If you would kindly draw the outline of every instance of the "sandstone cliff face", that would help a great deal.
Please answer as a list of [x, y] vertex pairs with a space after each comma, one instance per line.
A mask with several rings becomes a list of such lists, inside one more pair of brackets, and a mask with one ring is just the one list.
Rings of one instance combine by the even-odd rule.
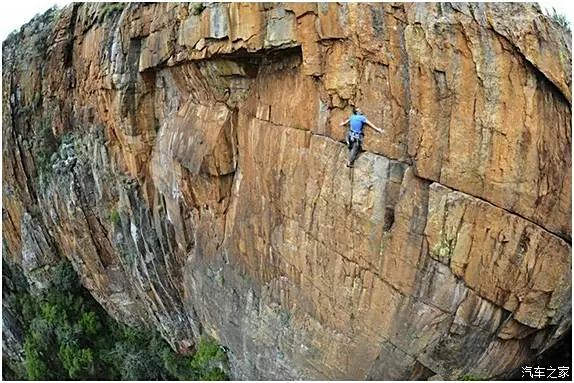
[[[149, 4], [130, 4], [120, 11], [99, 4], [76, 4], [38, 17], [3, 44], [3, 211], [4, 259], [21, 264], [33, 285], [40, 289], [46, 282], [45, 271], [61, 257], [68, 257], [95, 298], [117, 319], [133, 325], [156, 327], [175, 348], [190, 346], [201, 333], [211, 334], [227, 349], [235, 379], [421, 379], [438, 374], [449, 379], [468, 373], [487, 378], [506, 373], [553, 345], [571, 326], [571, 49], [569, 37], [529, 4], [210, 4], [204, 9], [193, 4]], [[369, 119], [386, 130], [381, 136], [367, 131], [365, 149], [352, 172], [345, 167], [344, 129], [337, 125], [350, 114], [351, 105], [361, 105]]]

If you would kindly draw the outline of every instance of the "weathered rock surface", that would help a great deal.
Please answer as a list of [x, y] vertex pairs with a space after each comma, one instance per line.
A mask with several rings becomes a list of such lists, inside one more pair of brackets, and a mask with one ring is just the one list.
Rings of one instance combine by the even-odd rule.
[[[157, 327], [174, 348], [187, 347], [204, 332], [228, 348], [235, 379], [425, 379], [436, 375], [449, 379], [469, 373], [487, 378], [504, 374], [532, 359], [559, 340], [571, 325], [571, 39], [530, 4], [382, 4], [242, 3], [211, 4], [129, 4], [122, 10], [110, 11], [105, 4], [75, 4], [36, 18], [3, 43], [3, 258], [20, 264], [34, 287], [43, 288], [43, 271], [63, 256], [71, 260], [83, 283], [112, 316], [129, 324]], [[386, 129], [381, 136], [366, 132], [365, 150], [352, 171], [344, 167], [347, 154], [340, 125], [354, 105], [360, 105], [372, 122]]]

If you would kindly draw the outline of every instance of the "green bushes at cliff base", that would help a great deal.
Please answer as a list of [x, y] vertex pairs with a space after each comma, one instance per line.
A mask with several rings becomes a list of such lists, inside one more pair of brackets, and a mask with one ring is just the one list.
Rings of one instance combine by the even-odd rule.
[[62, 263], [55, 268], [51, 287], [36, 296], [23, 289], [14, 292], [9, 296], [23, 326], [24, 336], [24, 356], [23, 368], [16, 366], [10, 370], [13, 379], [28, 380], [227, 380], [223, 370], [226, 362], [225, 354], [217, 344], [207, 338], [201, 339], [193, 356], [176, 354], [158, 334], [152, 331], [142, 331], [116, 322], [107, 314], [80, 284], [72, 267], [67, 263]]

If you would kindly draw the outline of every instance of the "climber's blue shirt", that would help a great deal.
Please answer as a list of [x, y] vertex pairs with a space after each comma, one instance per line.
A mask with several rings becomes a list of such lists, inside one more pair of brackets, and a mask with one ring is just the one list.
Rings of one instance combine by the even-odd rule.
[[354, 133], [362, 134], [363, 128], [363, 126], [367, 120], [365, 116], [358, 114], [352, 114], [349, 120], [350, 126], [351, 131], [356, 132]]

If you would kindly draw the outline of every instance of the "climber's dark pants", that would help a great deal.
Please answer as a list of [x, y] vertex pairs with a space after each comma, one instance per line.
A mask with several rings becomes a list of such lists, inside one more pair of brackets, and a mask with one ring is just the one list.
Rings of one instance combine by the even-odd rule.
[[[357, 135], [356, 133], [354, 134], [349, 131], [347, 134], [346, 141], [349, 151], [350, 149], [349, 158], [349, 164], [352, 165], [356, 159], [361, 149], [364, 135], [362, 134]], [[356, 146], [355, 144], [356, 141]]]

